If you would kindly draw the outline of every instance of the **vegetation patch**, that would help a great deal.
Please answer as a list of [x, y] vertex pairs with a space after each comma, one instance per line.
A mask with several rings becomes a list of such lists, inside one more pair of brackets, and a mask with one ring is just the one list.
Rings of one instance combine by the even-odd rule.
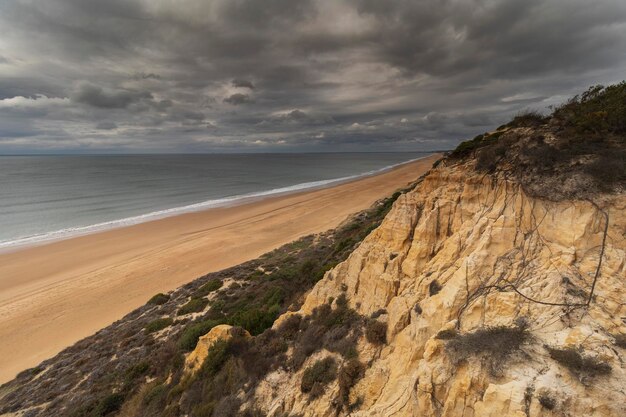
[[512, 327], [502, 326], [482, 328], [470, 333], [460, 334], [455, 337], [450, 338], [446, 343], [446, 350], [455, 361], [466, 360], [472, 357], [479, 357], [489, 369], [491, 374], [495, 376], [499, 375], [505, 367], [508, 360], [512, 355], [520, 350], [524, 345], [530, 341], [531, 335], [525, 322], [521, 322], [517, 325]]
[[376, 345], [381, 345], [386, 343], [387, 324], [383, 322], [372, 319], [367, 322], [365, 334], [368, 341], [369, 342]]
[[588, 377], [592, 377], [610, 374], [612, 369], [610, 365], [598, 359], [582, 355], [579, 351], [573, 348], [566, 348], [562, 349], [558, 348], [546, 347], [552, 359], [569, 369], [574, 374], [581, 378]]
[[152, 297], [148, 300], [147, 304], [158, 305], [162, 305], [169, 301], [170, 297], [169, 295], [161, 293], [158, 293]]
[[441, 291], [442, 287], [436, 280], [433, 280], [429, 285], [429, 295], [432, 296], [436, 295], [437, 294]]
[[[314, 236], [308, 236], [270, 252], [255, 260], [205, 276], [168, 294], [159, 294], [143, 306], [106, 328], [66, 349], [56, 357], [42, 364], [45, 373], [24, 372], [6, 387], [12, 391], [2, 398], [0, 414], [30, 408], [29, 417], [54, 416], [96, 416], [103, 410], [119, 409], [107, 415], [132, 410], [135, 417], [210, 416], [261, 416], [259, 410], [241, 410], [241, 399], [250, 394], [267, 373], [282, 367], [297, 372], [311, 354], [325, 349], [343, 357], [342, 365], [336, 372], [340, 382], [341, 395], [331, 400], [339, 407], [347, 408], [350, 388], [359, 376], [356, 346], [364, 332], [366, 320], [349, 307], [345, 294], [304, 317], [294, 315], [275, 331], [271, 327], [277, 315], [299, 308], [305, 294], [330, 269], [347, 258], [353, 247], [378, 226], [400, 193], [354, 216], [338, 229]], [[234, 336], [227, 344], [215, 346], [207, 360], [191, 378], [184, 375], [184, 353], [194, 349], [199, 338], [217, 324], [240, 325], [256, 337]], [[175, 321], [157, 343], [149, 332], [166, 324], [161, 318], [197, 312], [194, 318], [188, 315]], [[240, 283], [220, 290], [217, 285], [228, 278]], [[210, 302], [199, 296], [213, 292]]]
[[222, 281], [217, 279], [213, 279], [202, 285], [195, 293], [195, 297], [204, 297], [210, 293], [219, 289], [223, 286], [223, 282]]
[[341, 368], [338, 375], [339, 393], [339, 406], [345, 408], [350, 409], [349, 395], [352, 387], [364, 376], [365, 371], [365, 367], [358, 359], [354, 358], [345, 362]]
[[552, 410], [556, 407], [557, 403], [556, 399], [545, 393], [543, 394], [539, 395], [538, 400], [540, 404], [543, 408], [548, 410]]
[[208, 304], [208, 300], [201, 298], [193, 298], [178, 310], [177, 315], [184, 315], [197, 312], [203, 311]]
[[461, 143], [449, 156], [452, 161], [474, 159], [477, 171], [489, 173], [502, 173], [517, 180], [529, 195], [559, 201], [567, 198], [586, 199], [598, 193], [611, 193], [626, 187], [626, 81], [609, 87], [595, 86], [555, 108], [551, 115], [545, 115], [531, 111], [519, 114], [510, 122], [495, 132], [477, 136], [472, 140]]
[[335, 380], [337, 376], [337, 365], [335, 360], [331, 357], [328, 357], [317, 361], [310, 367], [305, 369], [303, 373], [300, 388], [303, 393], [308, 393], [312, 399], [323, 395], [325, 387], [327, 384]]
[[186, 327], [182, 333], [178, 342], [180, 349], [186, 352], [191, 351], [196, 347], [199, 337], [207, 333], [214, 327], [219, 324], [224, 324], [220, 321], [214, 320], [204, 320], [202, 321], [196, 322]]
[[155, 320], [154, 320], [147, 324], [144, 330], [148, 333], [153, 333], [159, 331], [168, 327], [172, 325], [174, 321], [170, 318], [160, 318]]

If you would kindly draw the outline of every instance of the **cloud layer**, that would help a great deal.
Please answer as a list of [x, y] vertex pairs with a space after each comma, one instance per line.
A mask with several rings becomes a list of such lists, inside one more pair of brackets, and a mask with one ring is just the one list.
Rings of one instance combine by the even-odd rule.
[[33, 152], [173, 152], [405, 150], [448, 149], [461, 140], [502, 123], [523, 108], [544, 109], [593, 84], [616, 82], [626, 74], [626, 1], [620, 0], [400, 0], [392, 2], [376, 0], [52, 0], [43, 2], [16, 0], [0, 3], [0, 143], [0, 153]]

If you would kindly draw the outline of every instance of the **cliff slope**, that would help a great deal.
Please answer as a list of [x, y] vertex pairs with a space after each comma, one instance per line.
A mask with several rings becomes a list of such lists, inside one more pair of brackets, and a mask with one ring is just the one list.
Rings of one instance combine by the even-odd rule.
[[[608, 196], [595, 201], [569, 201], [553, 202], [528, 196], [517, 182], [476, 172], [470, 164], [442, 164], [431, 171], [415, 189], [400, 197], [380, 227], [369, 235], [347, 260], [325, 275], [308, 296], [299, 314], [307, 316], [329, 300], [344, 294], [351, 308], [386, 325], [386, 344], [375, 346], [363, 339], [358, 343], [359, 360], [368, 368], [350, 392], [350, 404], [361, 404], [349, 414], [360, 416], [534, 416], [553, 415], [618, 416], [626, 414], [626, 376], [624, 343], [626, 302], [626, 198], [623, 194]], [[270, 414], [279, 410], [309, 416], [336, 415], [332, 400], [340, 386], [330, 386], [322, 397], [312, 401], [295, 386], [300, 376], [277, 371], [259, 388], [254, 402]], [[309, 363], [332, 352], [318, 352]]]

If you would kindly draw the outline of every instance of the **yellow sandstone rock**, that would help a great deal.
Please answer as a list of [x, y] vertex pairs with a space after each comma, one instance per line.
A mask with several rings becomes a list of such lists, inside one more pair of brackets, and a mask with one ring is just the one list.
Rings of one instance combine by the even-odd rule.
[[188, 374], [192, 373], [200, 367], [206, 358], [210, 348], [217, 340], [229, 340], [234, 336], [243, 334], [247, 337], [251, 337], [248, 332], [240, 328], [236, 328], [229, 325], [224, 324], [215, 326], [206, 334], [200, 337], [195, 349], [186, 357], [185, 364], [185, 373]]
[[[361, 396], [362, 406], [351, 412], [350, 416], [456, 416], [462, 417], [511, 416], [626, 416], [626, 350], [613, 344], [613, 335], [626, 334], [626, 196], [622, 194], [604, 196], [596, 201], [549, 201], [528, 196], [517, 182], [485, 175], [463, 165], [448, 166], [444, 163], [429, 173], [414, 190], [400, 196], [380, 227], [371, 233], [347, 259], [332, 270], [309, 292], [299, 314], [309, 314], [314, 308], [344, 292], [351, 307], [366, 316], [382, 308], [386, 309], [387, 345], [379, 349], [361, 340], [358, 346], [360, 360], [371, 365], [349, 395], [352, 401]], [[462, 335], [492, 326], [512, 326], [521, 317], [529, 324], [532, 340], [502, 365], [502, 372], [494, 376], [479, 357], [454, 361], [445, 347], [447, 341], [434, 339], [439, 330], [456, 328]], [[272, 394], [261, 388], [251, 403], [266, 412], [279, 409], [308, 416], [336, 415], [327, 395], [312, 401], [299, 393], [299, 376], [282, 372], [281, 377], [271, 376]], [[577, 349], [587, 357], [597, 358], [612, 367], [610, 374], [586, 378], [576, 374], [551, 357], [545, 346]], [[586, 305], [601, 258], [601, 265], [590, 305]], [[555, 403], [552, 411], [546, 406], [548, 397]], [[603, 236], [608, 218], [608, 234]]]

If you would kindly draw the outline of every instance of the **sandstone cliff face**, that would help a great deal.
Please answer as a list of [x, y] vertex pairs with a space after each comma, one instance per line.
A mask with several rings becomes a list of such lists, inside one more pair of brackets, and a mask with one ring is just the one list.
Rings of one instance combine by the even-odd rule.
[[[619, 337], [626, 334], [626, 196], [619, 194], [592, 201], [570, 201], [552, 202], [528, 196], [516, 182], [479, 173], [465, 165], [447, 166], [443, 163], [426, 176], [414, 190], [400, 197], [380, 227], [373, 231], [347, 259], [332, 270], [310, 291], [299, 313], [307, 315], [330, 298], [345, 294], [351, 307], [365, 316], [384, 308], [386, 312], [377, 319], [387, 323], [387, 344], [377, 348], [363, 340], [358, 343], [359, 359], [368, 366], [364, 376], [350, 392], [351, 401], [362, 404], [349, 414], [357, 416], [626, 416], [626, 351]], [[480, 357], [454, 358], [446, 347], [447, 340], [435, 336], [443, 330], [455, 330], [460, 336], [494, 326], [513, 326], [522, 317], [532, 337], [521, 349], [498, 365], [497, 372]], [[298, 390], [301, 375], [280, 371], [268, 375], [256, 391], [254, 405], [269, 414], [278, 412], [314, 416], [337, 415], [331, 401], [337, 394], [337, 384], [330, 385], [323, 396], [311, 401]], [[551, 357], [550, 350], [572, 348], [606, 371], [593, 376], [583, 369], [564, 365]], [[307, 363], [331, 353], [318, 351]], [[587, 304], [597, 274], [591, 301]]]

